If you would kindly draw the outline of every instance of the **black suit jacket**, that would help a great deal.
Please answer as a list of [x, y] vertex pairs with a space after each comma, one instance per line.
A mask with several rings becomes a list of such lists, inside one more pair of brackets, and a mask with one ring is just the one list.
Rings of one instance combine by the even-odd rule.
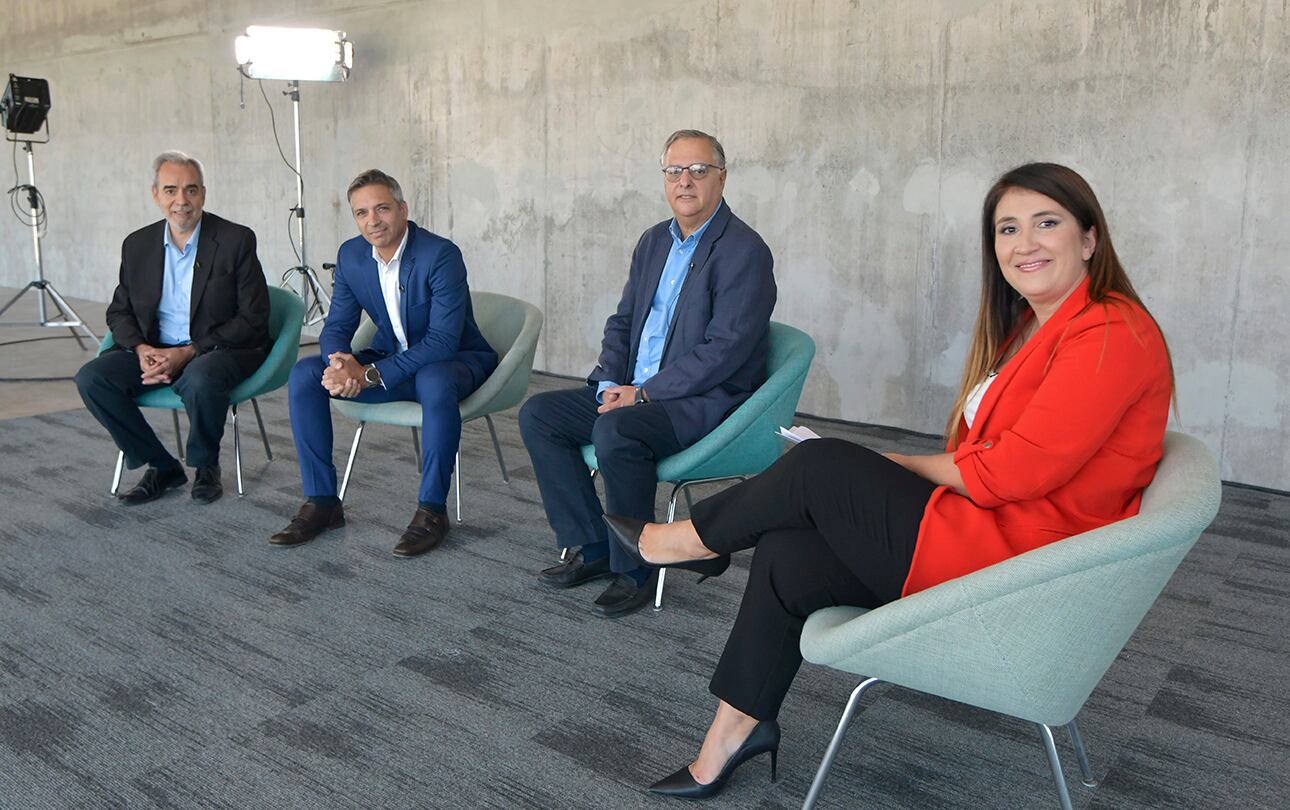
[[[766, 380], [769, 349], [769, 321], [777, 296], [771, 252], [756, 231], [736, 217], [724, 200], [696, 247], [666, 339], [659, 372], [642, 386], [649, 400], [663, 404], [680, 441], [688, 446], [707, 434]], [[603, 381], [631, 384], [641, 335], [673, 241], [667, 219], [644, 232], [633, 253], [630, 271], [617, 311], [607, 321], [598, 364], [587, 380], [593, 384]]]
[[[269, 306], [267, 287], [256, 249], [256, 238], [252, 230], [204, 211], [193, 273], [190, 309], [190, 336], [197, 355], [217, 348], [267, 350], [270, 343], [268, 326]], [[131, 233], [123, 242], [119, 282], [105, 316], [116, 345], [129, 350], [142, 343], [156, 346], [160, 340], [157, 312], [160, 301], [165, 264], [163, 239], [165, 219]]]

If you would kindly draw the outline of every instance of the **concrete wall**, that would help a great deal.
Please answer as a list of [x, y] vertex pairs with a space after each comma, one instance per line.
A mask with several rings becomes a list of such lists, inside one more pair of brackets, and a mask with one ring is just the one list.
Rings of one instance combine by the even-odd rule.
[[[808, 329], [820, 348], [800, 409], [814, 414], [939, 432], [964, 355], [978, 288], [977, 207], [994, 175], [1032, 158], [1066, 162], [1084, 173], [1101, 196], [1130, 274], [1172, 341], [1184, 429], [1202, 436], [1221, 457], [1225, 478], [1290, 489], [1290, 366], [1286, 256], [1290, 254], [1290, 186], [1282, 162], [1290, 150], [1290, 13], [1284, 0], [1103, 0], [1082, 4], [1028, 0], [745, 2], [365, 2], [361, 0], [163, 3], [156, 0], [10, 0], [2, 69], [52, 80], [54, 141], [38, 150], [38, 181], [50, 205], [47, 272], [67, 293], [106, 300], [113, 286], [120, 239], [157, 216], [147, 197], [149, 159], [164, 147], [183, 147], [210, 167], [208, 208], [256, 227], [269, 277], [294, 264], [286, 229], [294, 182], [275, 149], [258, 85], [247, 82], [243, 110], [231, 42], [251, 22], [344, 28], [356, 44], [357, 66], [348, 85], [306, 85], [303, 112], [311, 264], [320, 265], [354, 229], [342, 197], [346, 180], [369, 165], [381, 166], [404, 180], [415, 219], [461, 244], [475, 286], [535, 301], [548, 315], [537, 367], [580, 375], [594, 363], [601, 328], [621, 289], [631, 248], [642, 229], [668, 215], [656, 162], [661, 140], [673, 129], [691, 125], [717, 132], [731, 157], [727, 197], [732, 209], [760, 230], [775, 253], [781, 296], [775, 318]], [[31, 267], [28, 234], [8, 216], [0, 223], [0, 284], [20, 285]], [[290, 153], [290, 112], [279, 81], [265, 84]]]

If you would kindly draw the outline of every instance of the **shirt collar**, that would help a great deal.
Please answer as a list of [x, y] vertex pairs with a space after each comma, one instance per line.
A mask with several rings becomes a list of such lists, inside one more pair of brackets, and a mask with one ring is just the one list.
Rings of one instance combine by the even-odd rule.
[[682, 239], [680, 229], [675, 217], [670, 221], [669, 230], [675, 242], [682, 245], [693, 239], [696, 244], [713, 220], [724, 204], [724, 199], [722, 199], [713, 213], [707, 220], [686, 239]]
[[395, 253], [388, 264], [382, 260], [376, 247], [372, 245], [372, 257], [377, 263], [379, 267], [388, 267], [400, 262], [402, 254], [406, 248], [411, 228], [410, 224], [405, 230], [404, 235]]
[[[181, 252], [186, 255], [190, 247], [197, 244], [200, 234], [202, 222], [204, 215], [198, 219], [198, 220], [190, 236]], [[168, 221], [166, 221], [163, 230], [163, 245], [167, 248], [174, 248], [172, 241]]]

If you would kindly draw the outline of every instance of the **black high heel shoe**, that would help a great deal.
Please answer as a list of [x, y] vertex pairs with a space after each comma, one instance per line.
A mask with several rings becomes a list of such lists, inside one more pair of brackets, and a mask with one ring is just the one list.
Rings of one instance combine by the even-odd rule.
[[700, 580], [721, 575], [730, 565], [730, 555], [722, 555], [714, 558], [666, 563], [653, 563], [644, 559], [639, 548], [639, 539], [647, 522], [639, 519], [605, 514], [603, 518], [610, 530], [611, 535], [626, 552], [640, 565], [654, 567], [678, 568], [695, 572], [702, 575]]
[[702, 799], [716, 795], [724, 789], [735, 769], [748, 760], [763, 753], [769, 752], [771, 756], [771, 781], [775, 783], [777, 776], [777, 756], [780, 739], [780, 729], [776, 720], [759, 721], [744, 742], [729, 758], [716, 779], [710, 783], [697, 783], [686, 766], [651, 786], [649, 790], [653, 793], [687, 799]]

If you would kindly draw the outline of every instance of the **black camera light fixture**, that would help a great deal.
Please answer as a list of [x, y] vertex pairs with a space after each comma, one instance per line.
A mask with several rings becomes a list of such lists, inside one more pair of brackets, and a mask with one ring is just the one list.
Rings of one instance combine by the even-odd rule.
[[11, 135], [31, 135], [38, 132], [47, 122], [47, 115], [51, 106], [48, 80], [39, 78], [23, 77], [10, 73], [0, 103], [0, 113], [5, 129], [11, 136], [8, 140], [27, 140], [22, 138], [15, 138]]

